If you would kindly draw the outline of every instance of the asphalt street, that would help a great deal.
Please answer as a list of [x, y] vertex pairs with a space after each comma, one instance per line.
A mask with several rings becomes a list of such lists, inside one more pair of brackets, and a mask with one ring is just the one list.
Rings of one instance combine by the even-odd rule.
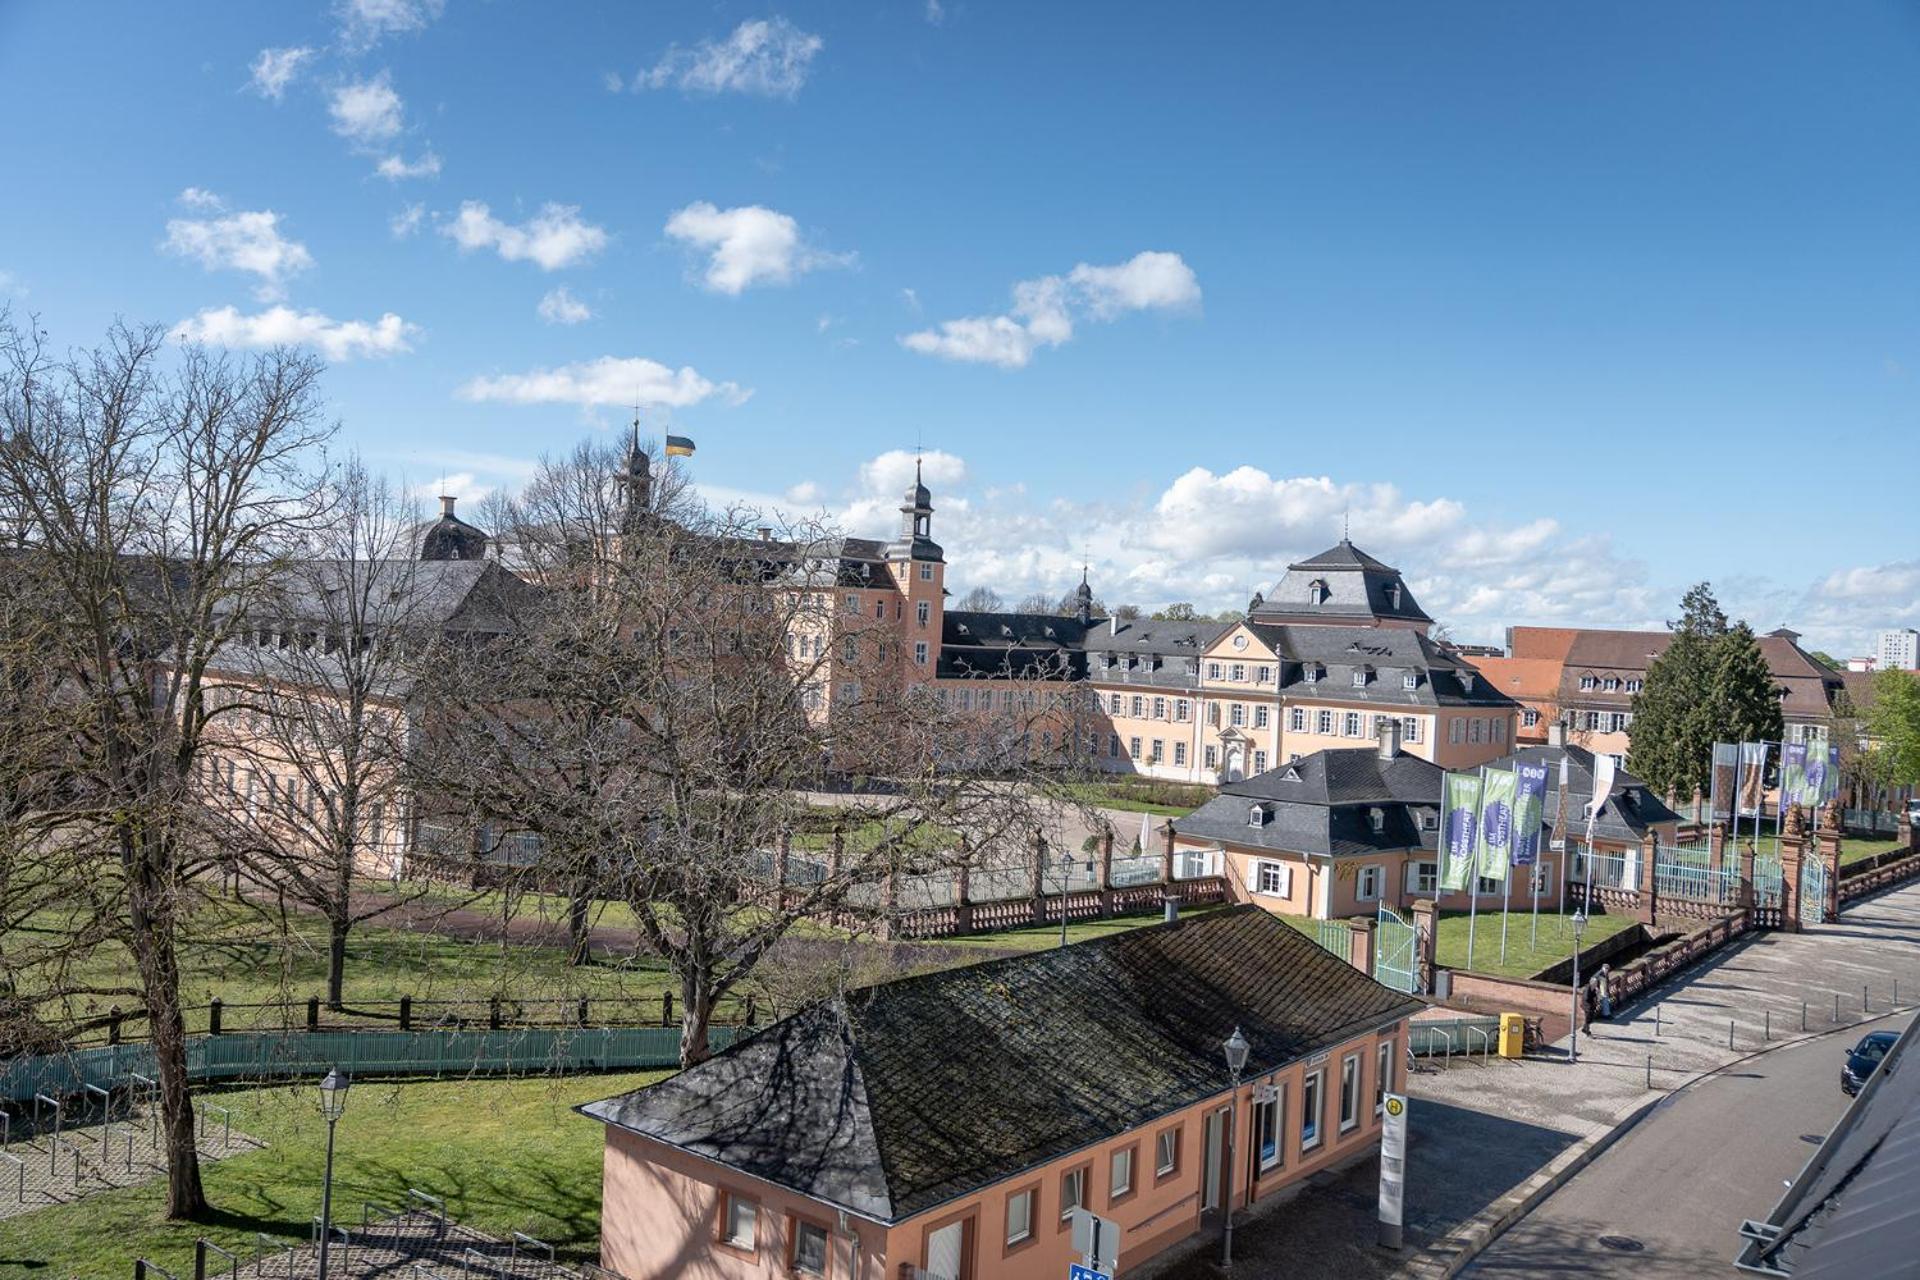
[[1521, 1222], [1499, 1238], [1462, 1274], [1489, 1277], [1697, 1277], [1738, 1274], [1729, 1261], [1738, 1248], [1738, 1225], [1745, 1218], [1763, 1218], [1814, 1150], [1814, 1142], [1839, 1118], [1849, 1101], [1838, 1086], [1843, 1053], [1871, 1028], [1900, 1029], [1912, 1015], [1904, 1014], [1758, 1055], [1677, 1092]]

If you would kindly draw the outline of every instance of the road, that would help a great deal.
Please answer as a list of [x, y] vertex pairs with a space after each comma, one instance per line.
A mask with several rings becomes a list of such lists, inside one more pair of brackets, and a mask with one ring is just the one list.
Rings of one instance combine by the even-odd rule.
[[1870, 1028], [1900, 1029], [1912, 1015], [1905, 1014], [1758, 1055], [1671, 1095], [1663, 1105], [1484, 1252], [1463, 1274], [1484, 1277], [1687, 1277], [1738, 1275], [1730, 1263], [1742, 1218], [1763, 1218], [1814, 1149], [1806, 1138], [1827, 1133], [1849, 1102], [1837, 1083], [1843, 1054]]

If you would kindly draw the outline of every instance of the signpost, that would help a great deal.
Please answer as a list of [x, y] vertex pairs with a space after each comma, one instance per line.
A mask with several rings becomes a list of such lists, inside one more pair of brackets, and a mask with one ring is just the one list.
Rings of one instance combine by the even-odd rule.
[[1385, 1096], [1381, 1142], [1378, 1210], [1379, 1232], [1378, 1242], [1382, 1247], [1397, 1250], [1402, 1247], [1403, 1198], [1404, 1189], [1407, 1096], [1388, 1092]]
[[1115, 1268], [1120, 1248], [1120, 1229], [1117, 1223], [1100, 1217], [1083, 1208], [1075, 1208], [1071, 1215], [1071, 1243], [1074, 1250], [1082, 1255], [1082, 1262], [1070, 1267], [1069, 1280], [1108, 1280]]

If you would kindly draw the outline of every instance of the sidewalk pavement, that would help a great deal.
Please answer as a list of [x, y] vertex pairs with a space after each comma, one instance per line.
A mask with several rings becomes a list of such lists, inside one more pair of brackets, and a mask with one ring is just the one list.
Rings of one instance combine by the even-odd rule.
[[[1314, 1180], [1292, 1201], [1235, 1224], [1236, 1277], [1415, 1277], [1432, 1280], [1456, 1274], [1489, 1241], [1551, 1193], [1669, 1094], [1708, 1073], [1729, 1069], [1755, 1053], [1885, 1015], [1895, 1006], [1911, 1010], [1920, 999], [1920, 882], [1853, 904], [1839, 921], [1793, 933], [1750, 934], [1580, 1038], [1577, 1062], [1568, 1062], [1564, 1039], [1533, 1059], [1466, 1062], [1419, 1072], [1407, 1083], [1411, 1098], [1404, 1251], [1394, 1255], [1375, 1246], [1376, 1159]], [[1216, 1276], [1213, 1249], [1203, 1249], [1160, 1273], [1169, 1280]]]

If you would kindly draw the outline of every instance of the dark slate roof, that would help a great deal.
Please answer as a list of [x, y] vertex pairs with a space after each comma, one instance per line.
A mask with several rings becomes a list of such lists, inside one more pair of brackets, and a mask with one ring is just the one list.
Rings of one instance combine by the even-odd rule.
[[1920, 1196], [1913, 1191], [1920, 1178], [1920, 1054], [1915, 1048], [1920, 1020], [1911, 1023], [1767, 1218], [1766, 1241], [1750, 1239], [1735, 1262], [1743, 1268], [1805, 1280], [1861, 1280], [1865, 1277], [1913, 1276], [1920, 1271]]
[[[1220, 788], [1220, 794], [1173, 824], [1177, 835], [1250, 847], [1313, 855], [1335, 856], [1436, 848], [1443, 768], [1404, 752], [1384, 761], [1375, 748], [1327, 749]], [[1258, 828], [1251, 824], [1251, 809], [1260, 804], [1264, 819]], [[1379, 831], [1373, 829], [1372, 812], [1378, 809], [1383, 820]], [[1421, 822], [1422, 814], [1433, 815], [1431, 825]]]
[[1421, 1003], [1380, 985], [1258, 907], [1246, 906], [1051, 950], [879, 984], [816, 1005], [659, 1084], [579, 1108], [585, 1114], [885, 1224], [909, 1217], [1225, 1092], [1222, 1043], [1237, 1024], [1252, 1044], [1247, 1075], [1269, 1071], [1416, 1012]]
[[1199, 683], [1198, 661], [1201, 654], [1234, 624], [1206, 621], [1187, 622], [1146, 619], [1127, 621], [1102, 619], [1088, 631], [1085, 643], [1088, 676], [1093, 681], [1172, 689], [1196, 689]]
[[[1282, 692], [1315, 692], [1328, 699], [1357, 701], [1389, 707], [1428, 708], [1446, 706], [1513, 707], [1518, 705], [1467, 661], [1442, 651], [1439, 644], [1420, 632], [1402, 628], [1253, 624], [1250, 628], [1284, 660], [1280, 674]], [[1353, 685], [1354, 671], [1365, 670], [1369, 677], [1366, 685]], [[1410, 672], [1418, 678], [1415, 689], [1405, 689], [1403, 677]], [[1317, 683], [1306, 679], [1310, 670], [1318, 673]]]
[[[1344, 539], [1338, 545], [1308, 559], [1290, 565], [1286, 574], [1263, 597], [1253, 619], [1266, 621], [1371, 619], [1430, 623], [1433, 619], [1421, 609], [1399, 571], [1362, 551]], [[1308, 589], [1315, 580], [1324, 583], [1328, 593], [1318, 605], [1313, 603]], [[1399, 587], [1399, 603], [1394, 602], [1393, 589]]]
[[1088, 628], [1072, 616], [995, 612], [948, 611], [943, 614], [941, 643], [937, 674], [943, 678], [1037, 674], [1065, 678], [1085, 674], [1083, 645]]
[[[1595, 753], [1575, 745], [1557, 746], [1549, 744], [1528, 747], [1490, 763], [1488, 768], [1510, 768], [1518, 762], [1547, 765], [1546, 820], [1555, 838], [1583, 835], [1586, 829], [1585, 808], [1593, 793]], [[1620, 841], [1639, 841], [1652, 826], [1682, 821], [1648, 785], [1622, 768], [1617, 768], [1609, 798], [1593, 828], [1597, 837]], [[1560, 761], [1567, 758], [1569, 803], [1565, 807], [1564, 819], [1558, 800]]]

